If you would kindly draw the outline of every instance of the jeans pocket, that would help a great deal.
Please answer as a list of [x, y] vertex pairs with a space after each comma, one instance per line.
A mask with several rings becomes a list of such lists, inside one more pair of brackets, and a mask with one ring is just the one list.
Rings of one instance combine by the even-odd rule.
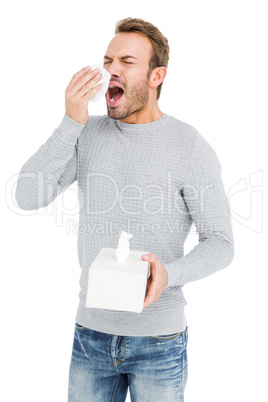
[[75, 325], [75, 329], [80, 330], [84, 330], [85, 328], [85, 327], [76, 322]]
[[176, 338], [182, 335], [183, 334], [183, 330], [182, 332], [177, 332], [172, 334], [164, 335], [149, 336], [150, 338], [155, 339], [164, 340], [168, 340]]

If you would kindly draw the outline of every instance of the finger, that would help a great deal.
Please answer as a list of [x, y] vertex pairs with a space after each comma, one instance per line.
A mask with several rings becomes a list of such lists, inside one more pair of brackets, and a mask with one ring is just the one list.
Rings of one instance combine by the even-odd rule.
[[156, 264], [152, 263], [151, 266], [150, 270], [151, 272], [152, 282], [156, 281], [157, 277], [157, 271]]
[[144, 302], [144, 306], [145, 308], [149, 306], [154, 300], [153, 296], [148, 294], [145, 299]]
[[66, 89], [66, 91], [69, 91], [73, 86], [79, 78], [86, 74], [87, 72], [91, 70], [91, 66], [88, 66], [83, 68], [75, 74], [73, 76], [69, 84]]
[[144, 302], [144, 306], [147, 306], [152, 303], [155, 299], [155, 287], [153, 283], [152, 283], [149, 288], [148, 292], [146, 294]]
[[99, 84], [87, 92], [82, 98], [83, 99], [85, 99], [87, 101], [91, 100], [100, 89], [103, 84], [101, 84], [103, 83]]
[[[99, 73], [98, 74], [98, 69], [93, 69], [95, 70], [90, 71], [80, 78], [73, 86], [69, 91], [68, 95], [71, 97], [72, 96], [74, 96], [82, 90], [83, 92], [83, 90], [84, 86], [94, 80]], [[79, 95], [82, 96], [83, 96], [85, 92], [84, 93], [82, 92], [83, 93]], [[96, 81], [95, 81], [94, 85], [92, 87], [95, 85]], [[86, 93], [88, 91], [87, 89]]]
[[151, 274], [150, 276], [147, 280], [146, 289], [146, 296], [147, 294], [149, 289], [152, 281], [152, 279]]
[[101, 78], [101, 74], [99, 73], [82, 87], [77, 93], [77, 94], [79, 97], [83, 97], [85, 95], [90, 91], [94, 89], [95, 86]]
[[148, 261], [150, 257], [150, 254], [144, 254], [146, 255], [142, 255], [142, 257], [143, 259]]
[[142, 258], [145, 260], [151, 262], [149, 263], [153, 263], [156, 262], [157, 258], [153, 253], [149, 253], [149, 254], [142, 255]]

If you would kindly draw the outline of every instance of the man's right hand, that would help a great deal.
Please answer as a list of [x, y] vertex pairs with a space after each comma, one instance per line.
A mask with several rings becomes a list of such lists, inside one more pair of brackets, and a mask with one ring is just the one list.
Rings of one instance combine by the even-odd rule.
[[65, 91], [65, 104], [66, 114], [73, 119], [78, 122], [85, 125], [87, 121], [89, 116], [88, 111], [88, 104], [89, 102], [101, 88], [102, 84], [95, 85], [101, 79], [101, 75], [98, 71], [98, 69], [91, 70], [91, 66], [84, 68], [75, 74], [73, 76], [68, 86]]

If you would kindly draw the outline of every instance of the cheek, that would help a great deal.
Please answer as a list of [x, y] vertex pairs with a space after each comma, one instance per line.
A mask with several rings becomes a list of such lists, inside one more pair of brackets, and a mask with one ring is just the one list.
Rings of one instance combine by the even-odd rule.
[[126, 98], [130, 98], [134, 97], [136, 98], [140, 96], [146, 92], [147, 94], [148, 88], [148, 68], [147, 70], [143, 68], [133, 67], [128, 68], [130, 69], [125, 69], [123, 75], [122, 73], [122, 77], [125, 83], [125, 94]]
[[129, 86], [133, 87], [143, 81], [147, 78], [147, 74], [145, 74], [144, 70], [136, 67], [130, 67], [130, 68], [125, 70], [124, 75], [124, 79], [127, 86]]

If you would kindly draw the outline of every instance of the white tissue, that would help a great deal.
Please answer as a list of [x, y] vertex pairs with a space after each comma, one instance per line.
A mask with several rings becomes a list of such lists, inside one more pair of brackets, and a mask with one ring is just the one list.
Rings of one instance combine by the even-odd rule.
[[107, 91], [109, 86], [109, 82], [111, 77], [110, 73], [104, 68], [97, 64], [91, 65], [91, 67], [92, 71], [93, 69], [98, 68], [100, 73], [102, 74], [102, 76], [95, 86], [101, 83], [103, 83], [102, 87], [101, 88], [91, 100], [91, 102], [96, 103]]
[[117, 262], [120, 263], [124, 263], [127, 259], [129, 256], [130, 252], [129, 243], [129, 239], [134, 236], [133, 235], [124, 231], [122, 231], [120, 235], [120, 236], [116, 253]]

